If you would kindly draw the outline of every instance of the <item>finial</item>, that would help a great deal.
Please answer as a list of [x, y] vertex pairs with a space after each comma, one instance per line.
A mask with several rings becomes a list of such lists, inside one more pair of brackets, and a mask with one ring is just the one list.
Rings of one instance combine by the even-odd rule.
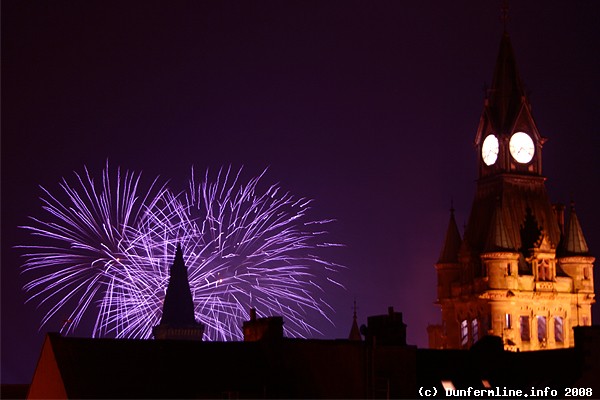
[[353, 304], [353, 318], [356, 319], [357, 317], [357, 310], [356, 299], [354, 299]]
[[507, 31], [508, 13], [509, 9], [508, 0], [504, 0], [501, 9], [501, 20], [503, 24], [503, 30], [505, 34]]

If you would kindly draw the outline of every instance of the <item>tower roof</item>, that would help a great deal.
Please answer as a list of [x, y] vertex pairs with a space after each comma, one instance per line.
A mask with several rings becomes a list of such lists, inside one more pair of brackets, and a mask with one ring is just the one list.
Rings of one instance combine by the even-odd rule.
[[589, 254], [589, 249], [585, 240], [582, 229], [575, 211], [574, 205], [572, 203], [569, 220], [562, 245], [562, 253], [566, 255], [585, 255]]
[[493, 78], [492, 85], [489, 93], [488, 102], [490, 117], [492, 124], [497, 132], [502, 133], [509, 134], [515, 122], [526, 99], [526, 95], [518, 71], [512, 45], [508, 34], [504, 32], [501, 41]]
[[450, 213], [450, 217], [443, 247], [439, 258], [437, 263], [454, 263], [458, 262], [458, 255], [462, 240], [455, 220], [454, 213], [454, 208], [451, 208]]
[[488, 252], [497, 251], [510, 250], [514, 251], [516, 249], [513, 241], [512, 241], [505, 224], [505, 217], [500, 199], [498, 199], [494, 211], [491, 222], [491, 225], [488, 231], [488, 236], [485, 244], [484, 251]]
[[196, 324], [193, 301], [189, 284], [187, 270], [184, 261], [181, 247], [178, 244], [173, 264], [170, 269], [170, 274], [169, 281], [163, 306], [163, 312], [161, 320], [161, 325], [169, 325], [174, 327], [191, 325]]
[[[544, 231], [553, 246], [557, 246], [560, 241], [561, 235], [559, 225], [544, 185], [543, 177], [535, 177], [525, 180], [518, 177], [504, 176], [493, 180], [479, 183], [465, 232], [464, 240], [469, 249], [477, 253], [485, 250], [491, 237], [496, 234], [490, 231], [498, 230], [497, 218], [501, 217], [502, 230], [507, 236], [507, 242], [513, 250], [527, 249], [539, 239], [540, 232]], [[535, 221], [535, 227], [538, 234], [534, 235], [533, 229], [523, 229], [529, 217]], [[495, 214], [499, 201], [502, 206], [502, 213]], [[495, 240], [501, 239], [497, 235]]]

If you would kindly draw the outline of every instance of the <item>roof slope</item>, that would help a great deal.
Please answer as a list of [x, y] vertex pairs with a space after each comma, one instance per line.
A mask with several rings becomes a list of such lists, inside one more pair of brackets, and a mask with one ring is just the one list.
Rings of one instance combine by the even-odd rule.
[[561, 255], [589, 255], [589, 249], [586, 241], [584, 237], [583, 232], [573, 205], [571, 205], [571, 210], [568, 224], [565, 232], [565, 236], [561, 248]]
[[548, 237], [551, 244], [555, 248], [560, 242], [561, 235], [559, 226], [544, 184], [544, 178], [527, 177], [526, 179], [515, 176], [498, 176], [494, 179], [479, 183], [478, 188], [465, 233], [465, 242], [470, 250], [479, 253], [485, 249], [486, 241], [491, 235], [490, 231], [494, 229], [495, 210], [499, 200], [504, 211], [501, 213], [503, 229], [506, 235], [506, 241], [513, 249], [521, 249], [523, 244], [521, 235], [521, 231], [528, 212], [532, 213], [540, 228]]

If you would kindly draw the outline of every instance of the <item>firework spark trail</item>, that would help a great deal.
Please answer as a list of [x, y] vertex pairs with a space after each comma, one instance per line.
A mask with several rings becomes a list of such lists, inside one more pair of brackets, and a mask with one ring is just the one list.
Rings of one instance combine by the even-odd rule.
[[198, 183], [193, 171], [187, 192], [176, 195], [154, 181], [144, 197], [138, 196], [140, 176], [127, 172], [123, 178], [118, 169], [116, 182], [111, 183], [107, 165], [102, 175], [102, 186], [96, 187], [86, 168], [84, 178], [77, 174], [77, 186], [71, 186], [63, 179], [61, 186], [69, 201], [62, 203], [46, 189], [42, 200], [51, 222], [33, 218], [33, 224], [23, 227], [35, 235], [50, 239], [54, 245], [26, 245], [24, 273], [44, 274], [31, 280], [24, 288], [39, 305], [49, 308], [42, 321], [42, 327], [74, 303], [67, 319], [73, 322], [65, 328], [67, 333], [77, 327], [86, 313], [96, 314], [92, 335], [147, 338], [160, 320], [170, 265], [175, 246], [180, 243], [183, 248], [197, 319], [206, 325], [206, 336], [213, 340], [241, 339], [241, 321], [249, 317], [249, 308], [254, 307], [263, 315], [280, 315], [285, 318], [288, 335], [304, 337], [319, 331], [309, 320], [316, 314], [331, 322], [325, 310], [333, 311], [323, 298], [324, 285], [339, 284], [333, 277], [341, 267], [312, 253], [317, 248], [339, 246], [319, 239], [327, 233], [319, 227], [333, 220], [314, 221], [307, 218], [311, 201], [286, 193], [276, 184], [261, 192], [258, 186], [265, 173], [242, 183], [240, 170], [220, 169], [212, 181], [208, 169], [202, 181]]
[[[315, 326], [307, 322], [307, 316], [316, 313], [329, 320], [324, 308], [330, 309], [327, 303], [313, 293], [325, 291], [321, 285], [336, 281], [325, 275], [337, 273], [339, 266], [311, 254], [315, 248], [336, 246], [319, 240], [327, 232], [313, 228], [332, 221], [313, 221], [306, 219], [311, 201], [296, 198], [289, 193], [284, 193], [278, 185], [273, 185], [261, 192], [258, 186], [265, 172], [243, 184], [240, 177], [241, 171], [229, 168], [218, 171], [214, 180], [207, 171], [201, 183], [197, 181], [193, 171], [188, 191], [180, 196], [182, 203], [172, 200], [166, 203], [172, 208], [166, 213], [177, 218], [148, 220], [150, 232], [173, 232], [182, 246], [198, 320], [207, 325], [206, 334], [212, 340], [241, 339], [240, 321], [247, 319], [250, 305], [265, 315], [283, 315], [286, 322], [286, 330], [290, 335], [303, 337], [318, 331]], [[152, 240], [152, 234], [146, 234], [147, 247], [164, 251], [165, 247], [160, 247], [161, 240]]]
[[[70, 324], [62, 326], [65, 333], [72, 332], [79, 324], [94, 302], [106, 295], [106, 289], [117, 280], [122, 279], [121, 274], [129, 269], [130, 265], [139, 262], [131, 252], [128, 244], [129, 236], [135, 235], [135, 224], [143, 219], [149, 208], [155, 208], [156, 202], [166, 194], [166, 186], [159, 186], [156, 180], [142, 192], [139, 186], [141, 175], [129, 172], [123, 174], [117, 169], [113, 190], [108, 162], [101, 176], [101, 184], [97, 185], [88, 170], [84, 167], [84, 175], [75, 173], [75, 181], [73, 185], [64, 178], [60, 184], [62, 199], [42, 187], [44, 195], [41, 199], [47, 219], [32, 218], [32, 224], [22, 227], [38, 238], [36, 242], [45, 244], [22, 245], [18, 247], [25, 249], [23, 269], [24, 275], [44, 274], [33, 278], [23, 288], [29, 295], [28, 301], [38, 301], [38, 308], [47, 309], [39, 328], [48, 324], [60, 312]], [[113, 309], [96, 316], [96, 327], [105, 326], [104, 319]], [[101, 330], [94, 329], [93, 335], [103, 334]]]

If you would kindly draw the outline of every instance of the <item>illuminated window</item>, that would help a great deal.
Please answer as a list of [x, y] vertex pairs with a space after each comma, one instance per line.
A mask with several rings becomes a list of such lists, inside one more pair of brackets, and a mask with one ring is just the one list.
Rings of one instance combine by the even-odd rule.
[[557, 315], [554, 319], [554, 333], [555, 341], [558, 343], [563, 343], [564, 341], [563, 328], [563, 318]]
[[512, 321], [511, 314], [507, 313], [506, 315], [505, 313], [505, 326], [507, 329], [511, 329], [512, 327]]
[[472, 341], [474, 343], [476, 343], [479, 338], [479, 324], [477, 319], [475, 319], [471, 321]]
[[537, 316], [537, 337], [539, 342], [545, 342], [546, 340], [546, 335], [547, 331], [546, 327], [547, 327], [546, 321], [546, 317], [544, 316]]
[[529, 342], [530, 340], [530, 333], [529, 316], [520, 316], [520, 332], [521, 340], [524, 342]]
[[467, 320], [463, 320], [461, 323], [461, 345], [463, 346], [467, 345], [468, 341], [468, 322]]

